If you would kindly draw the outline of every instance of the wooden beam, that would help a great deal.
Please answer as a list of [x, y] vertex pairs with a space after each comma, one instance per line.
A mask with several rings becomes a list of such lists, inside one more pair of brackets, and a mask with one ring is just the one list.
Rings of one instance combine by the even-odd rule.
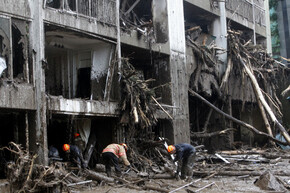
[[140, 1], [141, 0], [136, 0], [134, 3], [124, 14], [125, 15], [129, 14], [135, 7]]
[[290, 143], [281, 141], [265, 133], [258, 130], [254, 127], [253, 126], [235, 118], [231, 116], [226, 113], [225, 113], [216, 107], [200, 95], [192, 90], [190, 89], [189, 88], [189, 93], [194, 96], [200, 99], [201, 100], [216, 111], [217, 112], [221, 114], [227, 118], [240, 125], [244, 127], [249, 129], [255, 133], [259, 135], [265, 136], [278, 143], [285, 145], [289, 145]]

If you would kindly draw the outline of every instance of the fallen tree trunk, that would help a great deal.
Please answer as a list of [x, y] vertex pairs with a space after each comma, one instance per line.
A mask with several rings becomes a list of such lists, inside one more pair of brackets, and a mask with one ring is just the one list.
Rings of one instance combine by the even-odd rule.
[[286, 94], [286, 93], [290, 91], [290, 84], [286, 89], [282, 91], [281, 95], [284, 97]]
[[158, 191], [161, 192], [169, 193], [170, 191], [166, 189], [157, 187], [150, 185], [146, 185], [145, 184], [144, 189], [148, 190], [146, 189]]
[[[266, 101], [261, 91], [257, 81], [255, 77], [249, 68], [240, 56], [239, 55], [239, 59], [241, 63], [244, 67], [247, 73], [250, 78], [257, 98], [262, 104], [264, 108], [265, 108], [271, 119], [275, 126], [276, 124], [279, 130], [280, 130], [282, 134], [285, 138], [288, 143], [290, 144], [290, 137], [287, 132], [285, 128], [280, 124], [273, 112]], [[267, 127], [270, 137], [272, 133], [271, 129], [269, 132], [269, 127]], [[263, 112], [263, 110], [260, 111]]]
[[169, 174], [157, 174], [149, 178], [152, 179], [171, 179], [175, 178], [175, 177]]
[[209, 106], [215, 110], [217, 112], [221, 114], [227, 118], [244, 127], [249, 129], [255, 133], [259, 135], [265, 136], [276, 142], [281, 144], [286, 145], [290, 144], [290, 142], [284, 142], [277, 139], [265, 133], [258, 130], [254, 127], [246, 123], [231, 116], [225, 113], [216, 107], [200, 95], [192, 90], [190, 89], [189, 88], [189, 93], [198, 98], [204, 102]]
[[114, 183], [114, 178], [111, 178], [95, 172], [90, 170], [85, 169], [87, 170], [84, 171], [89, 179], [100, 181], [100, 180], [112, 183], [113, 181]]
[[199, 133], [195, 132], [191, 133], [191, 137], [198, 138], [209, 138], [217, 135], [221, 135], [227, 133], [231, 131], [232, 131], [236, 130], [233, 128], [229, 128], [221, 131], [212, 132], [210, 133], [203, 133], [205, 132]]
[[222, 79], [222, 81], [220, 87], [221, 89], [225, 89], [225, 85], [228, 81], [230, 73], [232, 69], [233, 65], [231, 58], [229, 58], [228, 61], [227, 68], [225, 73]]

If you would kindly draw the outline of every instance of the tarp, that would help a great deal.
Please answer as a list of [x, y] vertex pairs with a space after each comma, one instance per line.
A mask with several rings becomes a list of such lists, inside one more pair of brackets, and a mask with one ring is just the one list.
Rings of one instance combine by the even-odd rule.
[[0, 57], [0, 76], [1, 78], [2, 73], [7, 67], [6, 62], [4, 58]]

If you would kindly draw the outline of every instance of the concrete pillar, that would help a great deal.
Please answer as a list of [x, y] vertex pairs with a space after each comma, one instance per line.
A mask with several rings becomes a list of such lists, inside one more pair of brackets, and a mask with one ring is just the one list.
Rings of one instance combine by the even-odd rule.
[[265, 0], [264, 3], [265, 10], [266, 30], [266, 35], [267, 49], [267, 53], [272, 54], [272, 47], [271, 36], [270, 21], [269, 5], [269, 0]]
[[30, 129], [30, 139], [32, 137], [29, 149], [38, 155], [37, 159], [37, 163], [48, 164], [48, 160], [47, 135], [46, 110], [45, 84], [45, 75], [43, 66], [44, 54], [44, 34], [43, 11], [43, 1], [35, 0], [31, 0], [30, 4], [32, 15], [32, 20], [30, 28], [30, 45], [32, 49], [33, 65], [33, 82], [35, 89], [36, 112], [33, 115], [35, 122]]
[[189, 82], [186, 67], [186, 51], [185, 36], [184, 21], [183, 0], [167, 0], [168, 20], [168, 33], [170, 49], [170, 69], [172, 88], [171, 92], [172, 96], [172, 105], [178, 107], [173, 109], [173, 116], [174, 118], [172, 122], [173, 130], [173, 137], [172, 139], [174, 143], [179, 143], [183, 142], [190, 143], [189, 113], [188, 104], [188, 86]]
[[254, 45], [256, 45], [257, 42], [255, 41], [257, 40], [256, 35], [256, 18], [255, 17], [256, 13], [255, 15], [256, 10], [254, 2], [254, 0], [251, 1], [252, 7], [252, 11], [253, 15], [252, 13], [253, 21], [253, 36], [252, 40]]
[[[227, 50], [227, 24], [226, 17], [225, 2], [223, 1], [219, 1], [218, 6], [219, 4], [220, 16], [220, 17], [214, 20], [212, 27], [212, 35], [216, 37], [215, 43], [216, 43], [218, 47], [225, 48], [223, 49]], [[217, 67], [217, 70], [219, 77], [223, 74], [226, 68], [227, 57], [227, 53], [223, 53], [225, 54], [219, 54], [218, 57], [221, 62], [222, 60], [222, 64]]]

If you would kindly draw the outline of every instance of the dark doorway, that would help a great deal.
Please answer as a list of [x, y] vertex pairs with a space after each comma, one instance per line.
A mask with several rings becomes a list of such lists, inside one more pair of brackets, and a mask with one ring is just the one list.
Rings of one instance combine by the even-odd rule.
[[[0, 116], [1, 127], [0, 130], [1, 133], [0, 138], [0, 148], [7, 147], [9, 146], [9, 142], [13, 142], [19, 144], [24, 148], [25, 148], [26, 140], [26, 128], [25, 113], [16, 112], [14, 113], [1, 113]], [[6, 164], [12, 159], [12, 155], [10, 154], [12, 153], [5, 149], [0, 151], [0, 179], [5, 177]]]
[[84, 98], [89, 98], [91, 94], [91, 68], [81, 68], [79, 69], [78, 70], [78, 82], [77, 93], [77, 97]]

